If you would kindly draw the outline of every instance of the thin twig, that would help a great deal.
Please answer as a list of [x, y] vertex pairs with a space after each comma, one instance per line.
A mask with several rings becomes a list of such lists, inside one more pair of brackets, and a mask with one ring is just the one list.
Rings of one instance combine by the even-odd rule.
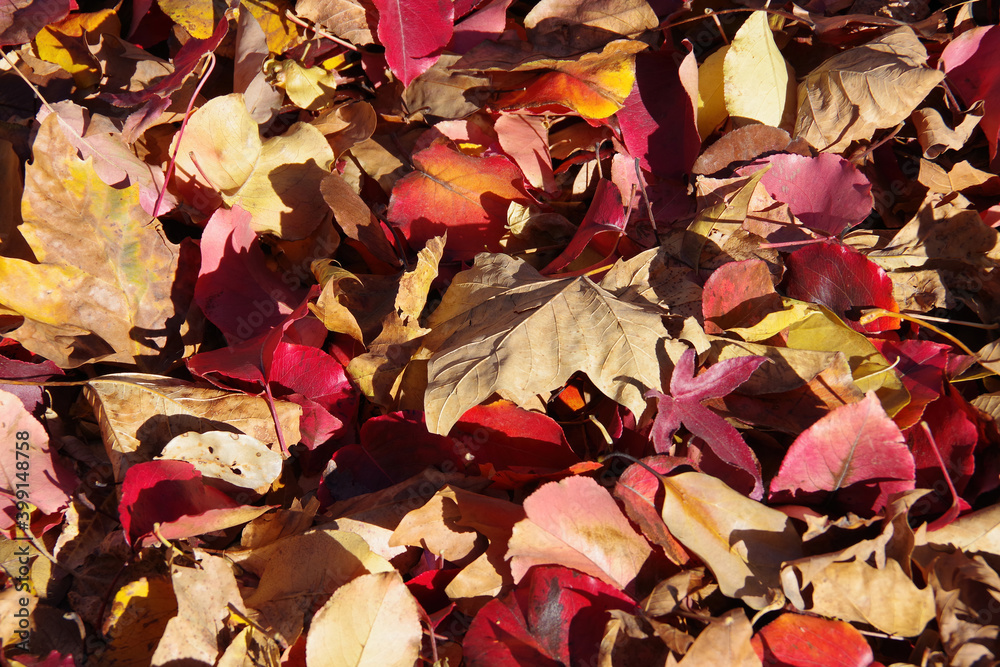
[[296, 24], [307, 29], [311, 30], [316, 34], [332, 41], [352, 51], [360, 53], [360, 49], [356, 46], [342, 39], [337, 37], [313, 24], [310, 24], [293, 13], [289, 8], [285, 13], [286, 18]]

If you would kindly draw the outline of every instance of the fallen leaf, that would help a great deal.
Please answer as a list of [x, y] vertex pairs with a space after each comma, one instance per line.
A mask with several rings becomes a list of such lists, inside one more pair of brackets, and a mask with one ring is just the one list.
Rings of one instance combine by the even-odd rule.
[[65, 17], [76, 4], [71, 0], [60, 0], [56, 2], [9, 2], [0, 7], [0, 46], [18, 45], [31, 41], [42, 28]]
[[[880, 511], [891, 493], [912, 489], [915, 472], [914, 460], [900, 430], [885, 413], [874, 393], [869, 391], [863, 400], [834, 410], [800, 435], [790, 447], [782, 462], [779, 472], [771, 481], [769, 501], [779, 503], [818, 503], [836, 500], [857, 512], [872, 513]], [[875, 498], [866, 497], [873, 493]]]
[[570, 477], [559, 482], [545, 484], [525, 500], [524, 507], [527, 517], [515, 525], [507, 554], [515, 582], [519, 582], [532, 566], [552, 564], [566, 566], [596, 577], [620, 589], [631, 589], [643, 565], [651, 554], [651, 547], [631, 526], [608, 492], [591, 479], [583, 477]]
[[306, 667], [353, 667], [363, 665], [383, 665], [387, 667], [411, 667], [419, 656], [422, 633], [420, 612], [416, 601], [407, 588], [398, 572], [393, 571], [361, 575], [336, 590], [311, 621], [306, 647]]
[[558, 46], [581, 52], [596, 48], [619, 36], [636, 37], [648, 30], [655, 30], [658, 25], [658, 18], [647, 0], [586, 0], [579, 2], [568, 0], [543, 0], [532, 7], [523, 20], [532, 43], [543, 49], [547, 46]]
[[166, 444], [157, 459], [182, 460], [192, 464], [204, 476], [222, 480], [235, 486], [265, 492], [281, 473], [282, 456], [268, 448], [258, 440], [247, 435], [221, 431], [208, 431], [203, 433], [191, 432], [177, 436]]
[[997, 106], [1000, 101], [1000, 71], [997, 67], [996, 54], [1000, 44], [1000, 31], [994, 26], [984, 26], [968, 30], [957, 36], [947, 45], [940, 56], [949, 83], [969, 106], [978, 101], [984, 101], [984, 113], [980, 124], [988, 140], [991, 158], [995, 158], [1000, 134], [1000, 110]]
[[442, 50], [451, 40], [455, 15], [453, 3], [442, 0], [372, 0], [379, 14], [377, 33], [379, 40], [386, 48], [386, 59], [392, 72], [405, 86], [433, 65]]
[[864, 45], [852, 48], [831, 57], [816, 68], [798, 85], [798, 115], [794, 134], [802, 137], [819, 150], [829, 152], [842, 152], [852, 140], [870, 140], [876, 129], [892, 127], [904, 120], [924, 98], [944, 78], [944, 73], [926, 68], [927, 53], [911, 28], [903, 26], [891, 31]]
[[763, 627], [753, 638], [754, 649], [766, 665], [787, 665], [791, 667], [804, 667], [808, 665], [821, 664], [831, 667], [868, 667], [873, 664], [874, 657], [864, 635], [848, 623], [786, 612]]
[[505, 229], [507, 207], [512, 200], [526, 206], [533, 201], [524, 188], [522, 175], [516, 166], [503, 156], [477, 158], [464, 155], [441, 144], [436, 144], [413, 155], [413, 163], [418, 170], [400, 179], [394, 187], [388, 214], [388, 219], [398, 226], [413, 248], [421, 248], [432, 238], [447, 233], [449, 244], [444, 252], [447, 260], [469, 260], [482, 250], [497, 251]]
[[697, 637], [682, 660], [678, 663], [678, 667], [706, 667], [723, 664], [741, 667], [759, 667], [762, 663], [754, 651], [750, 641], [753, 630], [749, 620], [741, 609], [734, 609], [713, 620]]
[[794, 76], [789, 76], [790, 67], [785, 61], [774, 40], [768, 21], [768, 14], [763, 11], [754, 11], [746, 20], [737, 32], [724, 57], [723, 72], [725, 105], [729, 116], [738, 124], [745, 124], [751, 121], [777, 127], [783, 124], [790, 126], [794, 110]]
[[135, 185], [119, 190], [106, 185], [95, 173], [92, 159], [81, 160], [65, 135], [56, 114], [51, 114], [42, 124], [34, 144], [34, 161], [26, 168], [21, 232], [32, 248], [38, 263], [0, 256], [0, 303], [6, 313], [24, 316], [23, 325], [6, 335], [21, 342], [25, 347], [64, 368], [74, 368], [93, 360], [133, 365], [152, 370], [166, 367], [179, 356], [183, 346], [177, 331], [189, 308], [190, 294], [183, 287], [189, 267], [181, 263], [183, 248], [166, 242], [158, 225], [148, 225], [149, 218], [139, 205], [139, 188]]
[[261, 141], [258, 126], [251, 118], [242, 95], [236, 93], [213, 98], [192, 114], [179, 144], [175, 138], [177, 160], [174, 180], [180, 192], [193, 201], [204, 202], [203, 211], [215, 210], [222, 201], [230, 207], [238, 205], [251, 214], [253, 231], [260, 233], [270, 233], [285, 239], [302, 239], [314, 230], [326, 211], [326, 205], [318, 195], [321, 181], [327, 176], [334, 158], [333, 153], [322, 134], [311, 124], [297, 123], [285, 134]]
[[429, 431], [446, 434], [463, 413], [497, 393], [521, 406], [533, 405], [537, 395], [552, 391], [565, 383], [574, 372], [583, 371], [604, 393], [640, 416], [647, 405], [637, 384], [647, 389], [659, 385], [659, 346], [666, 335], [657, 312], [619, 300], [586, 277], [547, 280], [523, 262], [501, 255], [480, 255], [474, 268], [458, 275], [429, 321], [431, 331], [422, 344], [432, 351], [425, 402]]
[[375, 43], [373, 28], [377, 25], [378, 15], [374, 5], [360, 0], [302, 0], [296, 3], [295, 11], [301, 16], [320, 24], [338, 36], [355, 45], [362, 46]]

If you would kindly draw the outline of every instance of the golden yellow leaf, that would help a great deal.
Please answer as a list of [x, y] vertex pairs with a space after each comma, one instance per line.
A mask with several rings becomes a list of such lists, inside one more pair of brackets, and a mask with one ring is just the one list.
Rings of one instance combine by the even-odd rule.
[[726, 44], [708, 56], [698, 69], [699, 92], [697, 116], [697, 123], [700, 136], [705, 139], [720, 125], [725, 121], [729, 114], [725, 104], [724, 67], [725, 58], [731, 45]]
[[738, 31], [724, 59], [723, 69], [725, 105], [730, 116], [737, 122], [755, 121], [763, 124], [777, 127], [781, 125], [783, 116], [788, 113], [790, 118], [794, 108], [794, 77], [789, 78], [789, 68], [776, 45], [767, 20], [767, 12], [760, 10], [752, 13]]

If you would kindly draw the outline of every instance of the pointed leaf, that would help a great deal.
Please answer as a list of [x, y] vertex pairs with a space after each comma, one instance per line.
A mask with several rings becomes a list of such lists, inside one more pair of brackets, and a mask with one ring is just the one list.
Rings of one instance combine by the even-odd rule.
[[454, 17], [454, 4], [446, 0], [373, 0], [379, 14], [377, 33], [379, 40], [386, 49], [386, 59], [392, 71], [405, 86], [435, 63], [441, 51], [452, 38]]

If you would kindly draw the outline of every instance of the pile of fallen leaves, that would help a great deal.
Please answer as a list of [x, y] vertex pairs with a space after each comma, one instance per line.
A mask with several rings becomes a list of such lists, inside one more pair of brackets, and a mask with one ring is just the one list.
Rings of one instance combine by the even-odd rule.
[[754, 0], [346, 0], [7, 0], [0, 4], [0, 632], [0, 665], [437, 666], [1000, 665], [1000, 221], [1000, 30], [995, 2], [823, 0], [762, 6]]

